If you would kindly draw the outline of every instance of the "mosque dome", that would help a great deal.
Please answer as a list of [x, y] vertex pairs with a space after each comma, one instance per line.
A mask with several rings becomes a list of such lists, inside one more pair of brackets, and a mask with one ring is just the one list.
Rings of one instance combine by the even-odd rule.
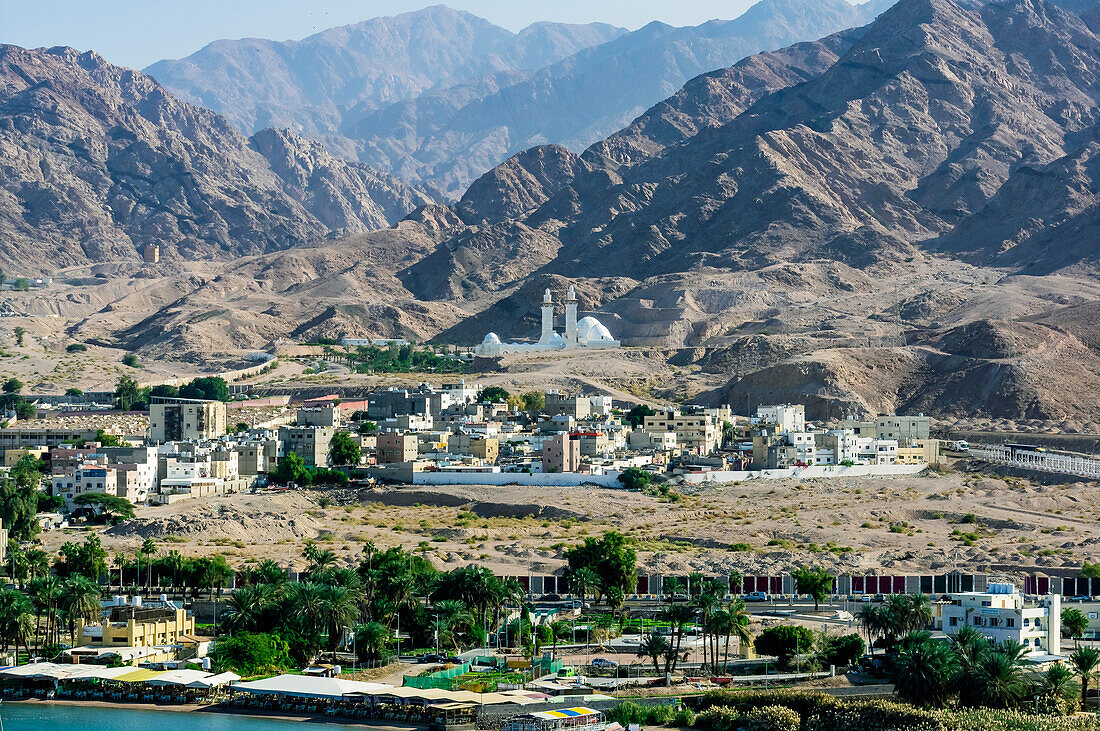
[[560, 333], [554, 332], [550, 337], [547, 343], [548, 346], [558, 348], [564, 348], [566, 344], [564, 338]]
[[577, 326], [577, 336], [578, 342], [587, 342], [590, 329], [601, 324], [595, 317], [587, 316], [578, 321]]
[[600, 321], [593, 317], [589, 316], [579, 321], [577, 326], [579, 343], [587, 343], [609, 341], [614, 340], [609, 331]]
[[483, 339], [482, 344], [487, 345], [497, 345], [501, 344], [501, 340], [497, 334], [493, 332], [489, 332]]

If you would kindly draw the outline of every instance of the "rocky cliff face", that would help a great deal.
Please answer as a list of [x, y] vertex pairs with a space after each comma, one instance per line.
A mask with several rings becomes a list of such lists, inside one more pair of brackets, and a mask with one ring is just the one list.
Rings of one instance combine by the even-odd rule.
[[144, 244], [159, 244], [166, 259], [240, 256], [281, 249], [312, 241], [335, 231], [354, 231], [386, 226], [429, 199], [389, 176], [362, 166], [339, 161], [316, 146], [286, 133], [261, 133], [251, 142], [216, 114], [178, 101], [147, 75], [107, 64], [99, 55], [62, 48], [35, 51], [5, 45], [0, 48], [0, 262], [6, 270], [52, 272], [65, 266], [117, 259], [135, 259]]

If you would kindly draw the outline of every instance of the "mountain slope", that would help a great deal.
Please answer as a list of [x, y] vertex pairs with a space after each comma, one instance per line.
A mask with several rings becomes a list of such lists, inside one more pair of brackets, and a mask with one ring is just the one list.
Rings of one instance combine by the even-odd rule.
[[537, 23], [515, 34], [476, 16], [440, 5], [391, 17], [382, 17], [324, 31], [299, 41], [278, 42], [261, 39], [219, 40], [186, 58], [156, 62], [145, 70], [186, 101], [203, 105], [222, 114], [248, 133], [270, 126], [290, 128], [314, 138], [334, 133], [351, 118], [433, 89], [499, 73], [541, 68], [591, 45], [601, 44], [625, 31], [603, 24], [577, 25]]
[[676, 91], [688, 80], [701, 73], [725, 67], [755, 53], [810, 40], [869, 22], [890, 2], [878, 0], [854, 7], [843, 0], [763, 0], [737, 19], [681, 28], [655, 23], [601, 45], [588, 48], [512, 84], [493, 89], [452, 88], [400, 103], [342, 127], [341, 134], [352, 141], [364, 162], [430, 183], [451, 195], [460, 194], [470, 181], [509, 155], [540, 143], [561, 144], [577, 151], [622, 128], [644, 110]]
[[144, 244], [160, 244], [164, 258], [229, 257], [281, 249], [318, 239], [334, 231], [361, 231], [387, 225], [429, 199], [385, 174], [336, 159], [311, 144], [282, 133], [263, 133], [251, 142], [214, 113], [181, 103], [145, 74], [112, 66], [95, 54], [61, 48], [35, 51], [0, 45], [0, 261], [8, 271], [49, 272], [74, 264], [136, 258]]

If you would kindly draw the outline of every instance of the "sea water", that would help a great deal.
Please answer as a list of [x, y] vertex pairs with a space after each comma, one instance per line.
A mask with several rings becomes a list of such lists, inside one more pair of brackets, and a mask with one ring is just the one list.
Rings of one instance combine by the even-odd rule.
[[[295, 722], [214, 713], [155, 711], [84, 706], [24, 704], [10, 703], [0, 704], [0, 716], [5, 731], [292, 731]], [[312, 727], [339, 731], [339, 725], [310, 723]]]

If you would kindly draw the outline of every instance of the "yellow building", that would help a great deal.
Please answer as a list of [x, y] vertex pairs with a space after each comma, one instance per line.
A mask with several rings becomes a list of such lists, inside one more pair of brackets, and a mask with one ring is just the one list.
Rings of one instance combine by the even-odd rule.
[[44, 460], [48, 458], [48, 449], [43, 446], [38, 448], [17, 448], [4, 450], [3, 466], [7, 468], [13, 468], [24, 456], [32, 456], [38, 459]]
[[171, 606], [148, 607], [125, 605], [108, 608], [101, 622], [87, 623], [78, 618], [76, 639], [78, 647], [150, 647], [180, 644], [181, 638], [193, 636], [195, 628], [194, 618], [187, 616], [184, 609]]
[[895, 464], [904, 465], [918, 465], [926, 463], [925, 455], [925, 451], [923, 447], [898, 447]]

